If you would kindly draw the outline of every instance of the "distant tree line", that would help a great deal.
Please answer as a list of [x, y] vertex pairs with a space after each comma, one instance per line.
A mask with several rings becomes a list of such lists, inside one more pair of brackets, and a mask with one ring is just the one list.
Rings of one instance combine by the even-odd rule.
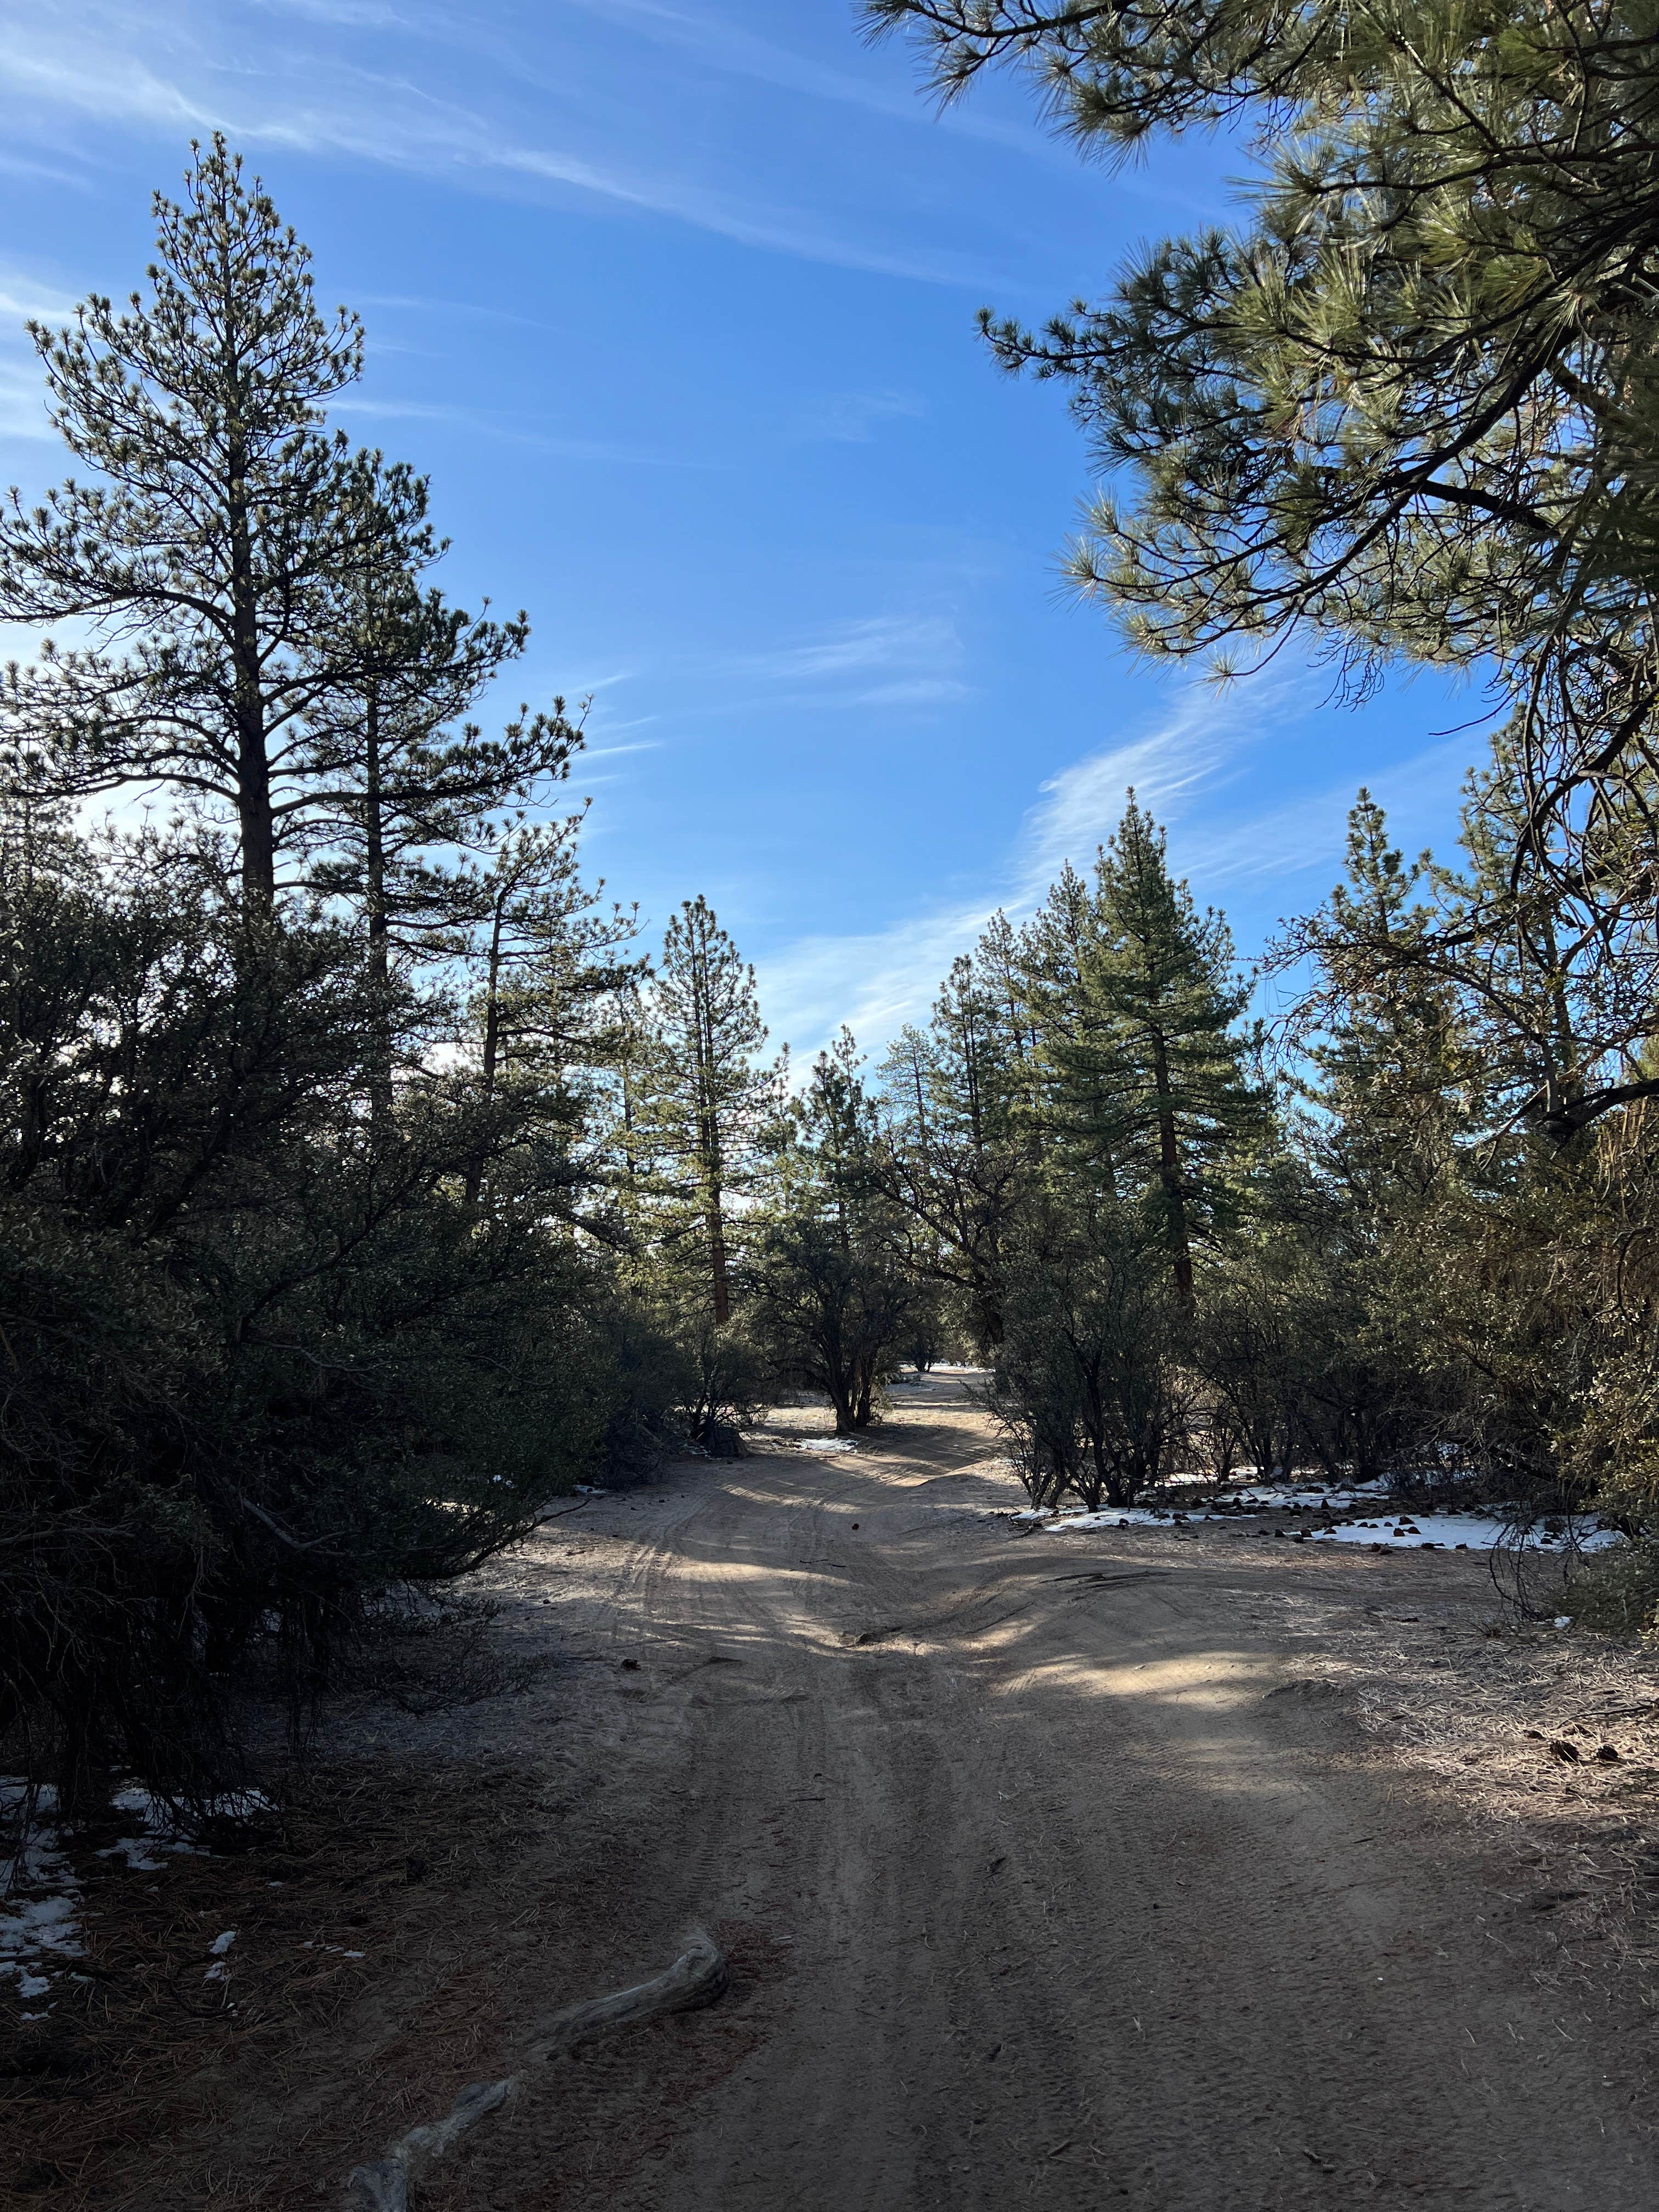
[[[1289, 1000], [1271, 1114], [1252, 1045], [1146, 1079], [1153, 1042], [1120, 969], [1072, 920], [1122, 912], [1119, 880], [1144, 832], [1127, 823], [1090, 897], [1062, 884], [1033, 942], [994, 933], [949, 993], [916, 1068], [975, 1054], [1043, 1074], [1024, 1152], [1079, 1176], [1053, 1229], [1014, 1231], [1007, 1152], [981, 1141], [996, 1074], [953, 1079], [957, 1121], [918, 1181], [939, 1257], [999, 1343], [1000, 1374], [1042, 1471], [1099, 1462], [1093, 1338], [1172, 1346], [1167, 1392], [1145, 1378], [1117, 1416], [1130, 1468], [1181, 1427], [1186, 1393], [1218, 1464], [1231, 1439], [1255, 1462], [1472, 1469], [1497, 1486], [1598, 1500], [1645, 1543], [1659, 1504], [1659, 1284], [1654, 1115], [1659, 1099], [1659, 653], [1652, 587], [1659, 525], [1659, 46], [1647, 8], [1587, 0], [1455, 10], [1437, 0], [1057, 4], [1049, 0], [867, 0], [872, 27], [908, 34], [944, 97], [1010, 67], [1083, 151], [1121, 161], [1156, 132], [1231, 127], [1256, 165], [1237, 224], [1157, 242], [1040, 332], [986, 313], [983, 334], [1000, 364], [1064, 386], [1104, 485], [1070, 555], [1072, 574], [1153, 657], [1206, 656], [1224, 673], [1297, 637], [1362, 698], [1390, 661], [1462, 669], [1492, 702], [1498, 734], [1467, 788], [1457, 865], [1406, 860], [1363, 794], [1350, 824], [1347, 882], [1317, 914], [1288, 926], [1270, 961]], [[1146, 1261], [1061, 1256], [1139, 1215], [1131, 1245], [1170, 1255], [1167, 1301], [1142, 1324], [1075, 1326], [1081, 1303], [1127, 1315]], [[1079, 1339], [1059, 1370], [1079, 1404], [1050, 1434], [1054, 1344]], [[1007, 991], [1007, 973], [1062, 976], [1079, 944], [1078, 981]], [[1109, 1006], [1123, 1043], [1101, 1056], [1095, 1007]], [[1177, 908], [1178, 934], [1202, 969], [1203, 926]], [[1212, 939], [1212, 1011], [1232, 988]], [[912, 1083], [917, 1159], [927, 1091]]]

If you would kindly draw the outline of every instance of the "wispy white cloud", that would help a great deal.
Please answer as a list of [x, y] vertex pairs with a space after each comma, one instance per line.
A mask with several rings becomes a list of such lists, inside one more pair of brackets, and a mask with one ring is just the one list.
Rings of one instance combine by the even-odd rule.
[[0, 359], [0, 438], [11, 440], [52, 441], [57, 434], [47, 416], [40, 380], [10, 362]]
[[[48, 106], [100, 120], [141, 123], [161, 128], [171, 133], [212, 128], [222, 119], [210, 104], [157, 73], [135, 52], [96, 43], [92, 27], [21, 23], [13, 16], [0, 46], [0, 80], [34, 108]], [[138, 32], [138, 22], [118, 27]]]
[[1391, 834], [1412, 848], [1428, 818], [1443, 816], [1446, 791], [1460, 780], [1479, 741], [1462, 732], [1382, 771], [1352, 774], [1323, 789], [1231, 823], [1207, 824], [1182, 835], [1181, 864], [1204, 884], [1217, 887], [1298, 877], [1330, 868], [1343, 853], [1348, 817], [1362, 781], [1389, 817]]
[[441, 166], [461, 185], [549, 186], [642, 214], [659, 215], [744, 244], [851, 269], [948, 285], [984, 286], [988, 276], [976, 259], [951, 252], [921, 253], [836, 230], [805, 210], [718, 188], [702, 175], [674, 174], [628, 153], [596, 154], [524, 137], [501, 117], [430, 91], [404, 71], [363, 68], [336, 55], [305, 55], [285, 40], [280, 51], [261, 56], [241, 52], [234, 70], [222, 65], [178, 13], [149, 0], [106, 6], [91, 21], [1, 15], [0, 80], [27, 113], [46, 111], [165, 132], [173, 138], [221, 128], [244, 149], [276, 144], [308, 152], [331, 152], [428, 175]]
[[661, 750], [665, 741], [662, 739], [651, 739], [623, 744], [609, 744], [585, 747], [573, 768], [573, 771], [588, 763]]
[[331, 412], [383, 418], [434, 421], [466, 419], [471, 412], [444, 403], [382, 398], [368, 396], [356, 396], [333, 399], [330, 404]]
[[884, 930], [862, 934], [810, 936], [757, 962], [761, 1001], [775, 1038], [789, 1040], [798, 1054], [810, 1056], [827, 1043], [844, 1021], [866, 1048], [877, 1050], [906, 1024], [924, 1017], [953, 957], [976, 940], [996, 911], [995, 902], [943, 908], [897, 921]]
[[[924, 1018], [951, 959], [971, 946], [999, 908], [1016, 921], [1034, 911], [1066, 860], [1085, 870], [1121, 817], [1129, 788], [1165, 823], [1177, 822], [1199, 797], [1213, 795], [1274, 719], [1295, 708], [1302, 688], [1297, 681], [1263, 678], [1240, 680], [1221, 690], [1203, 681], [1184, 686], [1153, 728], [1082, 758], [1043, 782], [1000, 871], [994, 872], [981, 898], [957, 899], [872, 933], [806, 937], [758, 963], [775, 1029], [808, 1053], [815, 1051], [846, 1021], [866, 1046], [877, 1049], [905, 1023]], [[1252, 825], [1241, 823], [1236, 830], [1241, 850], [1248, 848]], [[1340, 848], [1340, 813], [1335, 817], [1334, 850]]]
[[1166, 823], [1259, 729], [1272, 707], [1261, 679], [1245, 678], [1231, 692], [1218, 694], [1207, 684], [1194, 681], [1179, 694], [1170, 713], [1155, 729], [1075, 762], [1046, 781], [1023, 824], [1016, 852], [1017, 900], [1022, 904], [1038, 899], [1066, 861], [1085, 869], [1122, 816], [1129, 789]]
[[427, 27], [429, 20], [417, 12], [401, 9], [384, 3], [384, 0], [255, 0], [270, 12], [341, 27], [412, 31]]
[[[936, 114], [931, 105], [907, 92], [832, 67], [763, 38], [713, 13], [664, 4], [664, 0], [565, 0], [565, 3], [611, 23], [626, 22], [633, 32], [678, 46], [725, 73], [899, 119], [933, 123]], [[1023, 133], [969, 116], [967, 126], [977, 135], [990, 135], [1023, 143]]]
[[[832, 232], [805, 212], [771, 203], [756, 205], [688, 178], [662, 176], [602, 166], [562, 149], [495, 143], [486, 137], [454, 155], [458, 165], [515, 174], [577, 191], [643, 212], [665, 216], [736, 242], [854, 270], [945, 286], [983, 289], [995, 280], [976, 258], [949, 252], [915, 252]], [[402, 162], [428, 159], [435, 145], [417, 139], [406, 154], [394, 151], [385, 133], [380, 134], [379, 157]], [[346, 151], [370, 151], [361, 139], [349, 145], [343, 134], [338, 142]]]
[[15, 327], [28, 320], [60, 323], [72, 315], [76, 302], [68, 295], [43, 285], [15, 270], [0, 270], [0, 327]]
[[874, 685], [855, 694], [850, 703], [861, 708], [916, 709], [961, 703], [972, 696], [971, 687], [957, 679], [940, 677], [915, 677]]
[[529, 328], [548, 329], [557, 326], [545, 319], [529, 316], [506, 308], [482, 303], [416, 295], [359, 292], [354, 295], [357, 305], [362, 308], [401, 311], [448, 317], [455, 316], [506, 322]]
[[15, 269], [0, 267], [0, 438], [35, 441], [53, 440], [57, 434], [47, 416], [46, 387], [33, 346], [23, 325], [31, 319], [49, 324], [61, 323], [73, 313], [69, 296]]
[[928, 687], [929, 696], [963, 696], [955, 674], [963, 657], [961, 641], [954, 623], [945, 616], [896, 614], [851, 619], [763, 653], [734, 656], [724, 665], [727, 673], [764, 685], [830, 687], [880, 676], [885, 690], [899, 686], [913, 696], [918, 684]]
[[935, 131], [943, 130], [1038, 158], [1075, 160], [1070, 149], [1057, 146], [1033, 119], [1005, 120], [960, 102], [944, 108], [918, 81], [890, 84], [836, 68], [760, 36], [707, 9], [693, 10], [657, 0], [564, 0], [564, 4], [686, 51], [720, 72]]
[[94, 188], [93, 179], [82, 171], [70, 168], [58, 162], [46, 161], [10, 150], [0, 150], [0, 173], [37, 179], [83, 193], [90, 193]]
[[927, 411], [924, 403], [915, 396], [894, 392], [830, 393], [803, 404], [786, 424], [786, 435], [799, 442], [868, 443], [881, 423], [898, 419], [922, 417]]
[[718, 466], [716, 462], [680, 453], [665, 453], [601, 441], [565, 436], [530, 426], [507, 416], [448, 403], [376, 397], [370, 393], [330, 400], [330, 413], [387, 421], [403, 420], [449, 422], [501, 442], [532, 447], [561, 459], [603, 465], [678, 470], [703, 470]]

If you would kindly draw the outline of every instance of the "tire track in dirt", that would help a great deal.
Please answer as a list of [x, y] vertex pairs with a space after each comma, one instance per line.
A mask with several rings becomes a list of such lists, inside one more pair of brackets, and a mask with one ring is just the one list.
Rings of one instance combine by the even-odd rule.
[[[848, 1455], [793, 1449], [785, 1414], [757, 1457], [677, 1469], [656, 1489], [592, 1501], [481, 1577], [514, 1655], [547, 1662], [527, 1692], [415, 1720], [379, 1705], [335, 1717], [326, 1757], [347, 1762], [359, 1802], [429, 1784], [446, 1850], [509, 1814], [502, 1850], [435, 1896], [386, 1869], [303, 1908], [367, 1960], [335, 2009], [224, 2044], [98, 2211], [161, 2212], [208, 2200], [295, 2212], [331, 2201], [349, 2165], [471, 2080], [508, 2071], [548, 2011], [665, 1962], [689, 1926], [708, 1924], [732, 1960], [731, 1990], [719, 2006], [592, 2048], [422, 2183], [418, 2212], [1328, 2212], [1374, 2200], [1447, 2212], [1646, 2212], [1658, 2197], [1646, 2014], [1613, 1984], [1593, 2016], [1559, 1984], [1554, 1914], [1522, 1910], [1538, 1881], [1433, 1773], [1363, 1732], [1346, 1697], [1306, 1675], [1363, 1619], [1477, 1604], [1478, 1565], [1447, 1555], [1411, 1564], [1250, 1542], [1232, 1526], [1018, 1538], [981, 1417], [948, 1382], [902, 1392], [889, 1425]], [[244, 1894], [247, 1990], [280, 1931], [260, 1934]], [[199, 1862], [203, 1927], [216, 1927], [213, 1863]]]
[[[1566, 2039], [1526, 1968], [1498, 1943], [1486, 1881], [1431, 1803], [1363, 1741], [1340, 1704], [1284, 1688], [1297, 1653], [1258, 1602], [1275, 1571], [1212, 1542], [1030, 1542], [987, 1523], [974, 1415], [945, 1404], [908, 1413], [857, 1456], [763, 1455], [720, 1472], [619, 1580], [612, 1612], [617, 1644], [719, 1656], [656, 1692], [674, 1713], [684, 1776], [659, 1857], [663, 1923], [725, 1912], [764, 1938], [778, 1969], [754, 2004], [755, 2049], [684, 2112], [672, 2139], [599, 2194], [561, 2193], [560, 2206], [627, 2212], [880, 2212], [1122, 2203], [1153, 2212], [1340, 2205], [1360, 2197], [1515, 2212], [1650, 2205], [1658, 2173], [1626, 2053]], [[637, 2086], [603, 2120], [625, 2134]]]

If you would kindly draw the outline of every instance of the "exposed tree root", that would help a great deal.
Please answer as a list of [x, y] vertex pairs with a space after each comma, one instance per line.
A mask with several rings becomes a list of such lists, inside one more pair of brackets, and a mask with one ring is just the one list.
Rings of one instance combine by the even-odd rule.
[[726, 1959], [708, 1935], [699, 1929], [688, 1937], [681, 1954], [668, 1970], [644, 1983], [567, 2008], [547, 2023], [515, 2073], [497, 2081], [471, 2085], [460, 2092], [447, 2116], [408, 2132], [380, 2161], [355, 2167], [347, 2184], [347, 2203], [360, 2212], [407, 2212], [412, 2184], [428, 2165], [447, 2152], [460, 2136], [483, 2118], [517, 2100], [534, 2068], [566, 2054], [586, 2036], [669, 2013], [694, 2009], [716, 2002], [727, 1985]]

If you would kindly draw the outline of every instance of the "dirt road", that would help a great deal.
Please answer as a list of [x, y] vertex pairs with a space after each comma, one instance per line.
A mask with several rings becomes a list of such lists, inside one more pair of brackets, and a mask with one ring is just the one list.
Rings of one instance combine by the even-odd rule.
[[[1152, 2212], [1346, 2204], [1375, 2191], [1430, 2207], [1650, 2207], [1659, 2174], [1637, 2050], [1551, 2002], [1493, 1873], [1297, 1668], [1281, 1613], [1261, 1601], [1286, 1562], [1236, 1534], [1022, 1540], [985, 1515], [1009, 1500], [978, 1425], [947, 1381], [922, 1387], [875, 1446], [854, 1456], [772, 1455], [699, 1473], [654, 1502], [608, 1503], [583, 1540], [620, 1540], [599, 1631], [616, 1656], [639, 1659], [631, 1755], [659, 1818], [653, 1913], [665, 1937], [692, 1921], [738, 1927], [769, 1962], [742, 2057], [688, 2096], [646, 2154], [558, 2202], [621, 2212], [874, 2212], [1126, 2203]], [[586, 2099], [587, 2124], [615, 2142], [654, 2099], [635, 2058]], [[482, 2173], [457, 2202], [494, 2203]], [[1322, 1571], [1376, 1573], [1363, 1554]], [[495, 2160], [495, 2187], [532, 2148]], [[1446, 1557], [1407, 1572], [1469, 1571]]]
[[[433, 2174], [418, 2212], [1267, 2212], [1380, 2201], [1515, 2212], [1618, 2212], [1656, 2202], [1650, 2012], [1559, 1964], [1577, 1888], [1552, 1888], [1503, 1824], [1473, 1826], [1452, 1791], [1361, 1729], [1350, 1701], [1313, 1676], [1340, 1620], [1426, 1620], [1433, 1604], [1462, 1604], [1477, 1667], [1479, 1562], [1265, 1544], [1235, 1527], [1018, 1537], [983, 1421], [945, 1379], [902, 1391], [891, 1422], [853, 1455], [796, 1449], [823, 1416], [781, 1415], [759, 1456], [692, 1468], [551, 1523], [494, 1574], [510, 1649], [542, 1667], [531, 1689], [421, 1718], [368, 1701], [336, 1723], [333, 1827], [258, 1863], [185, 1860], [154, 1876], [88, 1858], [91, 1964], [118, 1994], [147, 1957], [149, 1986], [185, 1993], [198, 2060], [170, 2048], [135, 2076], [136, 2027], [112, 2026], [106, 2081], [140, 2080], [143, 2092], [96, 2107], [75, 2087], [34, 2124], [41, 2179], [76, 2207], [332, 2206], [347, 2167], [477, 2080], [507, 2070], [547, 2010], [665, 1966], [690, 1925], [710, 1927], [732, 1956], [732, 1990], [719, 2006], [598, 2044]], [[234, 1973], [205, 2021], [198, 1990], [211, 1936], [235, 1926]], [[1647, 1769], [1594, 1769], [1628, 1792]], [[1539, 1763], [1557, 1803], [1571, 1778]], [[1590, 1923], [1575, 1958], [1602, 1958]]]

